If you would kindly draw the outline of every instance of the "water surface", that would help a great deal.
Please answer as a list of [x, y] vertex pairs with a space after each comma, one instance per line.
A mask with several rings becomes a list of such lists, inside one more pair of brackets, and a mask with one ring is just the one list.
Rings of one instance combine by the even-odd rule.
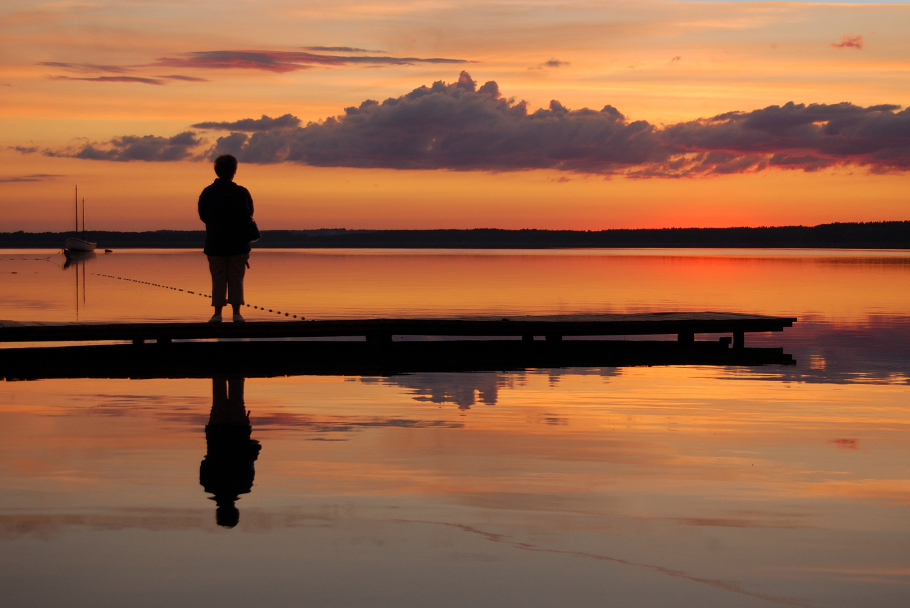
[[[710, 310], [797, 316], [800, 322], [783, 333], [748, 337], [747, 344], [783, 345], [799, 361], [795, 367], [728, 368], [696, 367], [534, 369], [519, 373], [417, 374], [388, 377], [310, 377], [231, 379], [227, 379], [55, 380], [0, 384], [0, 585], [6, 606], [306, 605], [321, 606], [906, 606], [910, 592], [910, 411], [908, 407], [910, 256], [907, 252], [642, 250], [566, 251], [335, 251], [254, 251], [247, 281], [249, 319], [278, 319], [277, 311], [314, 318]], [[67, 268], [53, 252], [0, 251], [0, 318], [20, 320], [203, 320], [210, 314], [208, 272], [201, 252], [123, 250]]]

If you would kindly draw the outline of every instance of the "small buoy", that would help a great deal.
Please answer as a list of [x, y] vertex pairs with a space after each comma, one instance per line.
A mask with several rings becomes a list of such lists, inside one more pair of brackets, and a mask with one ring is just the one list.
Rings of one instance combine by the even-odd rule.
[[112, 253], [112, 250], [110, 249], [106, 249], [105, 248], [104, 253]]

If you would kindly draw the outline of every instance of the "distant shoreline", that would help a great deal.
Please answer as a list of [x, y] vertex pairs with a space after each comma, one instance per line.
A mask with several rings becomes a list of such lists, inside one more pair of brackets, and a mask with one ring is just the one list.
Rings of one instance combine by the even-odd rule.
[[[803, 226], [716, 228], [619, 229], [597, 231], [473, 229], [407, 230], [358, 230], [336, 229], [299, 230], [263, 230], [261, 240], [253, 244], [254, 248], [393, 248], [416, 249], [546, 249], [569, 248], [821, 248], [844, 249], [910, 249], [910, 221], [893, 222], [836, 223], [807, 227]], [[86, 231], [85, 239], [98, 243], [98, 248], [203, 248], [205, 231], [158, 230], [142, 232]], [[15, 232], [0, 232], [0, 249], [59, 248], [72, 232]]]

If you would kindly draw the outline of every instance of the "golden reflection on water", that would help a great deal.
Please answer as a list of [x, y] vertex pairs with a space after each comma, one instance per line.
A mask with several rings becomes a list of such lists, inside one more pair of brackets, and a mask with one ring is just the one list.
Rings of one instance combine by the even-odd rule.
[[[715, 310], [784, 315], [815, 314], [842, 320], [865, 318], [868, 314], [904, 314], [910, 307], [910, 255], [900, 252], [647, 250], [491, 251], [265, 250], [254, 250], [246, 281], [247, 302], [274, 312], [244, 309], [250, 318], [277, 319], [274, 310], [311, 318], [579, 313], [684, 310]], [[210, 280], [204, 256], [198, 251], [125, 250], [101, 255], [62, 271], [62, 255], [51, 252], [11, 252], [0, 252], [0, 275], [4, 280], [0, 306], [4, 318], [16, 320], [75, 320], [76, 311], [76, 273], [87, 273], [79, 295], [81, 321], [124, 320], [202, 319], [209, 313], [209, 301], [198, 294], [210, 293]], [[151, 283], [183, 290], [177, 291], [143, 283]]]
[[[214, 397], [212, 380], [56, 380], [0, 383], [0, 584], [10, 605], [65, 605], [75, 596], [92, 605], [554, 606], [905, 606], [910, 592], [910, 419], [906, 362], [907, 258], [896, 254], [857, 255], [620, 253], [465, 253], [253, 252], [249, 300], [320, 316], [616, 311], [647, 309], [711, 309], [811, 316], [784, 334], [761, 339], [806, 348], [795, 368], [740, 369], [679, 367], [531, 370], [519, 373], [420, 374], [386, 377], [249, 378], [244, 385], [252, 439], [261, 444], [249, 493], [239, 493], [237, 528], [220, 527], [200, 475]], [[124, 253], [89, 260], [82, 319], [195, 319], [209, 312], [199, 296], [97, 276], [106, 273], [206, 292], [207, 271], [198, 252]], [[2, 318], [71, 320], [75, 276], [47, 261], [19, 260], [0, 255]]]

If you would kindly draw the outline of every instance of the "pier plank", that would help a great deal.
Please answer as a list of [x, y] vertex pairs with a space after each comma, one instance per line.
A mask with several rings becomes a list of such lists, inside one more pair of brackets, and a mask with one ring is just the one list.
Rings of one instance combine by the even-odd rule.
[[751, 332], [779, 332], [795, 323], [797, 318], [722, 312], [670, 312], [658, 313], [489, 317], [333, 319], [293, 321], [248, 321], [244, 323], [169, 322], [119, 323], [90, 322], [74, 323], [0, 321], [0, 342], [43, 342], [146, 341], [198, 340], [227, 338], [265, 339], [359, 337], [382, 341], [398, 336], [503, 337], [546, 336], [550, 341], [572, 336], [675, 335], [686, 341], [696, 334], [732, 333], [736, 345], [741, 345], [743, 334]]

